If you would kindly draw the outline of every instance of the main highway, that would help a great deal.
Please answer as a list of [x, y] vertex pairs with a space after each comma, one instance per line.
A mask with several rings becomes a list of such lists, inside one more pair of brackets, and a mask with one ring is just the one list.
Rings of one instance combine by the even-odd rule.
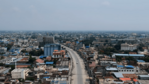
[[73, 66], [72, 75], [72, 79], [71, 84], [85, 84], [85, 80], [87, 76], [85, 69], [84, 62], [83, 61], [77, 53], [73, 50], [67, 47], [63, 46], [69, 53], [69, 55], [71, 55], [72, 60], [73, 58]]

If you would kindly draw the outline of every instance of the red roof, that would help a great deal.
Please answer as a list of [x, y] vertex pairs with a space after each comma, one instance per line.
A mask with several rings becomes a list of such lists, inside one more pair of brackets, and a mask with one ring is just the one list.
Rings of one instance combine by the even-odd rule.
[[57, 52], [59, 50], [54, 50], [54, 52]]
[[137, 79], [133, 79], [134, 83], [135, 82], [139, 81]]
[[132, 80], [130, 78], [121, 78], [119, 79], [123, 81]]
[[94, 63], [93, 61], [90, 65], [89, 63], [89, 67], [95, 67], [96, 65], [95, 61]]
[[40, 59], [37, 59], [36, 62], [40, 63], [44, 63], [44, 61]]
[[17, 65], [17, 68], [26, 68], [30, 66], [31, 65]]

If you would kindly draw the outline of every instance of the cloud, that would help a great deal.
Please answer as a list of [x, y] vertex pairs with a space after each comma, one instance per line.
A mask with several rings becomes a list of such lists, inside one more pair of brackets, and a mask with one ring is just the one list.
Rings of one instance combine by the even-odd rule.
[[12, 10], [16, 12], [20, 11], [20, 9], [16, 7], [13, 7]]
[[111, 4], [107, 1], [105, 1], [101, 3], [103, 4], [101, 5], [109, 6]]

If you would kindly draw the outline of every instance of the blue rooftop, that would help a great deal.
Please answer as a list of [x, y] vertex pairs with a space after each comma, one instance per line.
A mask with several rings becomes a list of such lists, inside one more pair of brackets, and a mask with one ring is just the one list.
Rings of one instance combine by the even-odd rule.
[[76, 41], [77, 45], [79, 42], [80, 41]]
[[89, 46], [86, 46], [86, 48], [89, 48]]
[[16, 56], [18, 54], [11, 54], [12, 56]]
[[125, 67], [122, 65], [117, 65], [117, 67]]
[[133, 68], [135, 67], [131, 65], [127, 65], [126, 68]]
[[143, 60], [137, 60], [137, 62], [146, 62]]
[[46, 58], [48, 56], [41, 56], [38, 58]]
[[54, 62], [46, 62], [46, 64], [54, 64]]
[[49, 77], [43, 77], [43, 78], [47, 79], [45, 78], [51, 78]]

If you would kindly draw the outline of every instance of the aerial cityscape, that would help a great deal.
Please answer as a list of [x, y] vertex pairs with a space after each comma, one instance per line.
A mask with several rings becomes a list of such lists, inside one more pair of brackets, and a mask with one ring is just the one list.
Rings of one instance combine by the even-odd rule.
[[3, 84], [62, 84], [148, 84], [149, 78], [149, 50], [148, 52], [149, 46], [149, 32], [132, 32], [128, 31], [122, 32], [102, 32], [98, 31], [94, 32], [89, 31], [83, 32], [79, 31], [75, 32], [65, 31], [58, 32], [54, 31], [24, 31], [1, 31], [0, 34], [0, 83]]
[[82, 0], [0, 0], [0, 84], [149, 84], [149, 10], [149, 0]]

